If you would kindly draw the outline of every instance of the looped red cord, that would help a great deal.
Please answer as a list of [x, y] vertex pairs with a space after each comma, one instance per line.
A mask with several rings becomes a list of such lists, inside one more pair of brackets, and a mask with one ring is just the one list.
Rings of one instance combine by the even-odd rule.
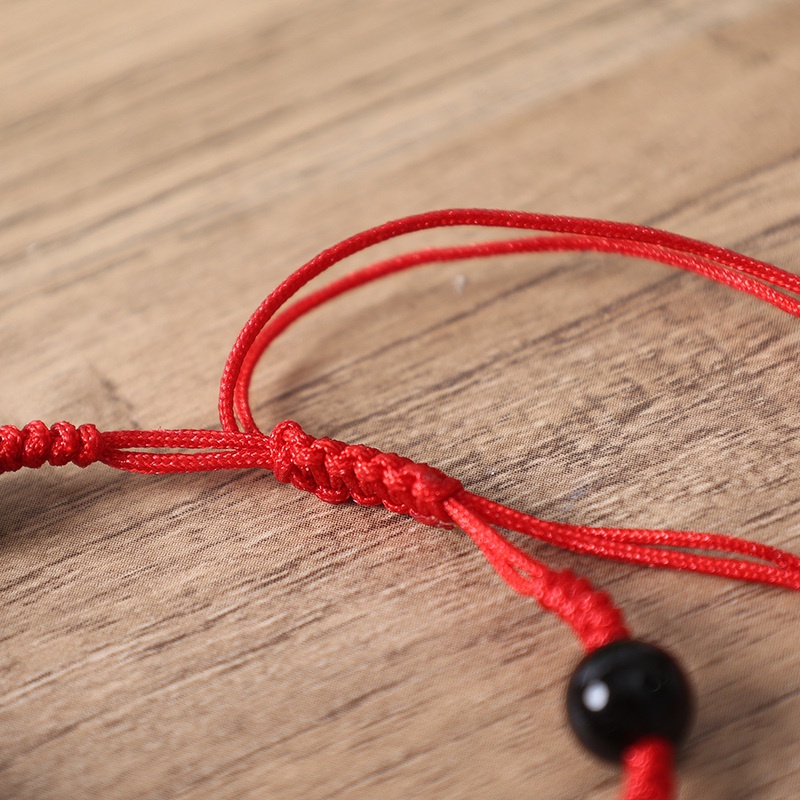
[[[474, 541], [500, 576], [517, 592], [532, 597], [571, 626], [588, 652], [629, 635], [621, 613], [607, 595], [569, 571], [555, 572], [508, 541], [496, 528], [517, 532], [566, 549], [633, 564], [698, 572], [800, 590], [800, 558], [775, 548], [725, 535], [680, 531], [589, 527], [541, 520], [469, 492], [457, 480], [432, 467], [371, 448], [308, 435], [295, 421], [280, 422], [268, 436], [259, 431], [249, 407], [249, 391], [253, 370], [269, 344], [301, 316], [344, 292], [399, 271], [431, 263], [491, 256], [551, 251], [593, 251], [647, 259], [694, 272], [762, 300], [800, 318], [800, 277], [769, 264], [720, 247], [648, 227], [606, 221], [499, 210], [457, 209], [422, 214], [390, 222], [356, 235], [320, 253], [279, 285], [249, 318], [229, 354], [220, 383], [219, 410], [223, 431], [196, 430], [99, 432], [94, 426], [33, 422], [22, 428], [0, 426], [0, 472], [71, 463], [84, 467], [96, 461], [130, 472], [159, 474], [256, 467], [272, 470], [277, 478], [333, 504], [351, 500], [364, 505], [380, 505], [430, 525], [462, 528]], [[368, 247], [400, 235], [430, 228], [467, 225], [546, 231], [544, 235], [419, 250], [382, 261], [345, 276], [281, 309], [305, 284], [342, 259]], [[666, 800], [673, 796], [673, 749], [669, 743], [650, 738], [634, 745], [625, 755], [625, 800]]]

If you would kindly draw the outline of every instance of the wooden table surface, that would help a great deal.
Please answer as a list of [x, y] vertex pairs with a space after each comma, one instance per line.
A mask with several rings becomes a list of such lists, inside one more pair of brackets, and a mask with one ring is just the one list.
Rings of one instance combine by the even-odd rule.
[[[0, 0], [0, 422], [95, 422], [100, 428], [215, 427], [217, 382], [227, 352], [245, 318], [280, 279], [328, 244], [387, 219], [433, 208], [483, 206], [604, 217], [654, 225], [719, 243], [798, 272], [800, 259], [800, 4], [762, 0], [434, 1], [255, 0]], [[141, 478], [94, 465], [5, 474], [0, 504], [3, 606], [0, 655], [0, 799], [363, 798], [615, 798], [619, 770], [595, 761], [573, 742], [564, 719], [563, 689], [581, 650], [566, 627], [503, 585], [463, 533], [431, 529], [381, 510], [330, 506], [255, 472]], [[361, 290], [291, 329], [258, 370], [252, 398], [262, 427], [291, 416], [312, 432], [393, 450], [454, 473], [470, 489], [547, 518], [591, 524], [685, 528], [726, 532], [800, 551], [800, 377], [796, 368], [800, 322], [746, 296], [658, 265], [603, 256], [543, 255], [422, 269]], [[613, 593], [637, 634], [674, 651], [689, 669], [698, 697], [697, 721], [681, 763], [681, 798], [789, 798], [800, 788], [800, 604], [791, 592], [595, 561], [529, 542], [529, 551], [559, 568], [569, 566]], [[425, 244], [474, 240], [478, 232], [458, 229], [379, 247], [370, 258]]]

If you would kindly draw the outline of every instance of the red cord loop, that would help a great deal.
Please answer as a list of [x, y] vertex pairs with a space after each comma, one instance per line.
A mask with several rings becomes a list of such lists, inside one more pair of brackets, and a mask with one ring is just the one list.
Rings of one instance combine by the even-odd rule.
[[57, 422], [49, 428], [42, 421], [33, 421], [21, 429], [10, 425], [0, 426], [0, 473], [18, 470], [23, 467], [38, 468], [48, 463], [57, 467], [72, 463], [84, 468], [100, 459], [103, 451], [102, 435], [94, 425], [88, 424], [77, 427], [67, 422]]
[[361, 505], [373, 506], [382, 505], [391, 511], [410, 516], [429, 525], [453, 525], [444, 505], [446, 500], [462, 490], [461, 482], [428, 465], [416, 463], [407, 458], [362, 445], [351, 445], [329, 438], [315, 438], [304, 431], [295, 421], [284, 421], [275, 427], [270, 437], [273, 450], [273, 470], [278, 480], [309, 492], [328, 503], [341, 503], [350, 499]]

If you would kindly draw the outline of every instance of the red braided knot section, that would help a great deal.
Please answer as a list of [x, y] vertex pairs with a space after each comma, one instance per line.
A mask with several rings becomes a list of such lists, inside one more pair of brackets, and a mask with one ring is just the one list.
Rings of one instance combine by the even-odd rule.
[[22, 429], [10, 425], [0, 426], [0, 473], [14, 471], [24, 467], [38, 468], [47, 463], [56, 466], [61, 466], [71, 463], [85, 467], [99, 460], [103, 449], [102, 436], [94, 425], [86, 424], [78, 427], [66, 422], [58, 422], [49, 427], [41, 421], [35, 421], [25, 425]]
[[459, 481], [424, 463], [416, 463], [407, 458], [363, 445], [351, 445], [329, 438], [316, 438], [306, 433], [297, 422], [285, 421], [275, 427], [269, 437], [272, 462], [270, 466], [278, 480], [308, 492], [329, 503], [341, 503], [351, 499], [362, 505], [373, 506], [382, 505], [390, 511], [410, 516], [426, 525], [453, 526], [444, 502], [464, 489]]
[[674, 747], [668, 742], [654, 737], [640, 741], [631, 746], [624, 755], [623, 761], [626, 777], [622, 800], [671, 800], [674, 796]]

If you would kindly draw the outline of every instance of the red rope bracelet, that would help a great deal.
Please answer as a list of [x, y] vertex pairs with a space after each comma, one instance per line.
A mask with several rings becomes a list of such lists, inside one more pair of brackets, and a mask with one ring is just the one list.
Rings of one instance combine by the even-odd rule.
[[[258, 467], [272, 470], [277, 478], [333, 504], [351, 500], [363, 505], [378, 505], [430, 525], [460, 528], [470, 536], [497, 572], [515, 591], [532, 597], [572, 627], [588, 654], [573, 677], [568, 702], [573, 724], [580, 738], [598, 753], [620, 758], [627, 773], [624, 796], [628, 800], [666, 800], [673, 797], [673, 752], [689, 721], [689, 693], [680, 673], [672, 671], [662, 650], [631, 641], [622, 616], [609, 597], [569, 571], [556, 572], [510, 543], [497, 528], [521, 533], [566, 549], [634, 564], [691, 571], [800, 590], [800, 558], [767, 545], [723, 535], [685, 531], [597, 528], [540, 520], [467, 491], [459, 481], [430, 466], [369, 447], [309, 436], [296, 422], [282, 421], [267, 436], [258, 429], [249, 406], [249, 389], [254, 367], [270, 343], [299, 317], [340, 294], [390, 274], [424, 264], [498, 255], [547, 251], [595, 251], [648, 259], [694, 272], [747, 293], [800, 318], [800, 278], [774, 266], [716, 246], [647, 227], [603, 221], [518, 212], [470, 209], [432, 212], [390, 222], [354, 236], [320, 253], [277, 287], [247, 321], [230, 352], [220, 382], [219, 411], [222, 430], [99, 431], [92, 425], [30, 423], [22, 428], [0, 426], [0, 472], [72, 463], [85, 468], [96, 461], [126, 471], [157, 474]], [[284, 308], [285, 304], [308, 282], [339, 261], [370, 246], [406, 233], [438, 227], [468, 225], [533, 230], [546, 234], [410, 252], [375, 264], [339, 279]], [[659, 680], [646, 690], [631, 688], [643, 674], [645, 684], [656, 675]], [[675, 697], [683, 698], [684, 707], [675, 719]]]

